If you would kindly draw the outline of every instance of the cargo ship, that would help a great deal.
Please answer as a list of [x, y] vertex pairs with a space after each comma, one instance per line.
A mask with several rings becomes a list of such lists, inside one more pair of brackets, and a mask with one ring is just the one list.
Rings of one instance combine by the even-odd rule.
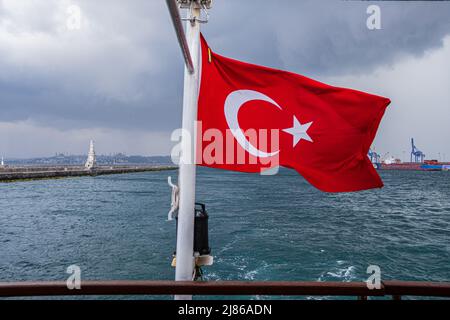
[[436, 160], [426, 160], [423, 162], [402, 162], [397, 159], [393, 161], [390, 159], [378, 164], [377, 163], [377, 168], [381, 170], [404, 170], [427, 171], [450, 171], [450, 162], [439, 162]]

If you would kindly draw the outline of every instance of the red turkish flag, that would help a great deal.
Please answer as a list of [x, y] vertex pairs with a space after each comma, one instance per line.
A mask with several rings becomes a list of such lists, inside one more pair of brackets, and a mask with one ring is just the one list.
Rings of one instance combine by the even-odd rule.
[[203, 36], [201, 40], [202, 70], [198, 107], [197, 163], [204, 166], [244, 172], [260, 172], [279, 165], [294, 169], [313, 185], [322, 191], [331, 192], [347, 192], [382, 187], [383, 183], [367, 155], [385, 110], [390, 103], [390, 99], [354, 90], [335, 87], [321, 83], [303, 76], [288, 72], [250, 64], [227, 58], [211, 52]]

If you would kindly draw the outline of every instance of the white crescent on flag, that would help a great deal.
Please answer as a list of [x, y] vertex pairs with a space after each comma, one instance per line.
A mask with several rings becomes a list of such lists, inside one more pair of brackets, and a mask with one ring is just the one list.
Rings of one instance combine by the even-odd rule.
[[241, 107], [247, 102], [255, 100], [260, 100], [268, 102], [272, 104], [282, 111], [282, 108], [277, 103], [267, 96], [259, 92], [251, 90], [237, 90], [228, 95], [225, 101], [224, 107], [225, 117], [229, 128], [230, 128], [233, 135], [242, 148], [252, 155], [261, 158], [265, 158], [277, 155], [279, 151], [269, 153], [260, 150], [251, 144], [247, 139], [238, 122], [238, 113]]
[[[259, 100], [269, 102], [281, 110], [283, 109], [271, 98], [259, 92], [251, 90], [235, 90], [226, 97], [224, 108], [225, 116], [229, 128], [230, 128], [233, 135], [243, 149], [252, 155], [258, 157], [265, 158], [277, 155], [281, 151], [277, 151], [268, 153], [260, 150], [251, 144], [240, 127], [238, 120], [238, 113], [241, 107], [247, 102], [255, 100]], [[301, 139], [313, 142], [307, 131], [313, 122], [310, 122], [303, 125], [300, 122], [294, 115], [293, 124], [292, 128], [283, 129], [283, 131], [292, 135], [293, 137], [293, 147], [295, 147]]]

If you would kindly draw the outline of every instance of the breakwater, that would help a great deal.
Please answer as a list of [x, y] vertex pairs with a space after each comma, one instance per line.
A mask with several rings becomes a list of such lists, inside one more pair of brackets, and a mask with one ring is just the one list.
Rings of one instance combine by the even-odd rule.
[[175, 166], [161, 166], [157, 165], [149, 166], [133, 166], [99, 166], [89, 170], [81, 166], [32, 166], [8, 167], [0, 168], [0, 182], [8, 182], [24, 180], [51, 179], [70, 177], [92, 176], [116, 174], [134, 173], [141, 172], [153, 171], [174, 170], [178, 168]]

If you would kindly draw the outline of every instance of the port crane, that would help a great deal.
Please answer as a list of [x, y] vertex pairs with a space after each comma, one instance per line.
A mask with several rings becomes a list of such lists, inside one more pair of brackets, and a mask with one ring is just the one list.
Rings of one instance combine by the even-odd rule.
[[377, 153], [371, 149], [369, 149], [368, 155], [372, 163], [380, 163], [381, 156]]
[[[416, 147], [414, 143], [414, 138], [411, 138], [411, 143], [412, 147], [411, 154], [411, 162], [414, 162], [416, 163], [421, 162], [419, 163], [424, 162], [425, 154]], [[414, 161], [413, 160], [414, 157]]]

